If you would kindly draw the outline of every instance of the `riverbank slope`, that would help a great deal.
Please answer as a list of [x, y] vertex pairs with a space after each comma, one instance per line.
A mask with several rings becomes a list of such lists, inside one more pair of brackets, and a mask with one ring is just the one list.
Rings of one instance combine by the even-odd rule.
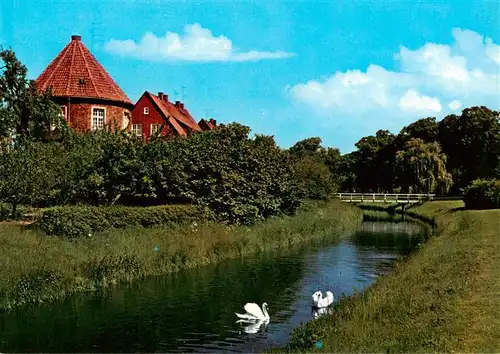
[[436, 224], [436, 233], [406, 261], [398, 264], [391, 275], [380, 278], [375, 285], [361, 295], [345, 298], [336, 305], [335, 313], [310, 322], [296, 329], [287, 348], [281, 348], [272, 351], [375, 352], [448, 352], [452, 351], [471, 352], [500, 352], [500, 261], [500, 210], [468, 211], [463, 209], [463, 201], [435, 201], [411, 209], [412, 213], [427, 218], [433, 218]]
[[289, 249], [306, 243], [333, 240], [351, 232], [362, 222], [361, 210], [333, 200], [326, 202], [306, 202], [293, 217], [273, 218], [251, 227], [227, 226], [208, 222], [174, 227], [130, 228], [97, 233], [87, 238], [72, 240], [62, 237], [50, 237], [32, 230], [22, 231], [21, 226], [10, 224], [0, 224], [0, 250], [3, 265], [0, 269], [0, 311], [27, 304], [53, 300], [75, 292], [91, 291], [101, 287], [154, 275], [161, 275], [184, 268], [192, 267], [255, 253], [284, 248]]

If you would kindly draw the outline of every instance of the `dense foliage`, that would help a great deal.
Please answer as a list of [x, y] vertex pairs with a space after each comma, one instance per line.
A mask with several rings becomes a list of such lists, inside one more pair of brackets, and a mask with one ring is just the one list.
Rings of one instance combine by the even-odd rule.
[[52, 144], [46, 144], [35, 142], [27, 143], [25, 142], [14, 147], [10, 147], [6, 145], [0, 146], [0, 201], [9, 203], [12, 207], [12, 215], [16, 215], [17, 206], [20, 204], [35, 204], [46, 200], [51, 197], [57, 182], [58, 177], [62, 171], [59, 162], [60, 149], [56, 146]]
[[61, 116], [59, 106], [51, 101], [51, 91], [40, 93], [37, 89], [35, 81], [26, 79], [27, 72], [27, 68], [18, 61], [13, 50], [0, 50], [0, 59], [4, 62], [0, 69], [0, 139], [5, 138], [14, 139], [21, 136], [39, 140], [44, 140], [50, 137], [56, 128], [60, 131], [66, 130], [66, 126], [64, 120]]
[[403, 150], [396, 152], [396, 175], [403, 192], [410, 193], [417, 193], [436, 192], [439, 194], [446, 194], [451, 186], [452, 182], [451, 174], [446, 171], [446, 155], [442, 153], [439, 143], [435, 141], [426, 143], [420, 138], [412, 138], [405, 143]]
[[295, 182], [294, 170], [288, 153], [279, 148], [271, 137], [261, 136], [249, 138], [249, 128], [237, 124], [231, 124], [217, 131], [198, 134], [188, 139], [183, 138], [167, 141], [156, 140], [147, 144], [122, 132], [90, 132], [86, 134], [72, 135], [61, 142], [40, 143], [28, 142], [11, 147], [5, 146], [0, 155], [0, 200], [11, 203], [13, 207], [22, 203], [43, 206], [74, 204], [108, 205], [115, 204], [149, 205], [186, 203], [209, 207], [221, 221], [243, 224], [250, 224], [274, 215], [293, 214], [300, 203], [299, 190]]
[[107, 205], [118, 204], [147, 205], [170, 204], [192, 204], [209, 207], [222, 222], [250, 224], [274, 215], [293, 214], [300, 204], [301, 193], [296, 181], [295, 169], [289, 153], [279, 148], [272, 137], [260, 135], [250, 139], [250, 128], [237, 124], [230, 124], [216, 131], [196, 134], [192, 137], [165, 140], [155, 139], [148, 144], [122, 131], [105, 131], [74, 134], [61, 119], [59, 107], [51, 101], [51, 91], [38, 93], [35, 82], [26, 79], [27, 68], [19, 62], [11, 50], [0, 51], [4, 65], [0, 77], [0, 202], [10, 203], [13, 216], [19, 204], [46, 206], [76, 204]]
[[320, 137], [312, 137], [298, 142], [289, 149], [290, 154], [294, 163], [295, 173], [300, 190], [301, 196], [308, 199], [326, 199], [337, 191], [339, 183], [338, 178], [341, 158], [340, 151], [335, 148], [322, 148]]
[[482, 106], [463, 109], [461, 116], [449, 115], [438, 122], [432, 117], [420, 119], [402, 128], [399, 134], [393, 134], [385, 130], [378, 130], [374, 136], [363, 137], [356, 145], [357, 150], [342, 156], [341, 182], [341, 190], [346, 191], [376, 192], [391, 191], [416, 191], [436, 193], [441, 195], [449, 193], [457, 195], [476, 178], [500, 178], [500, 112]]
[[487, 209], [500, 208], [500, 179], [477, 179], [472, 182], [465, 190], [464, 196], [464, 200], [466, 208], [471, 209]]
[[277, 215], [293, 214], [303, 199], [327, 199], [337, 191], [384, 192], [459, 193], [474, 180], [500, 177], [500, 131], [499, 112], [483, 107], [466, 108], [460, 116], [450, 115], [438, 122], [432, 117], [421, 119], [406, 126], [397, 135], [385, 130], [378, 130], [375, 135], [364, 137], [357, 142], [355, 151], [341, 156], [339, 149], [322, 147], [320, 138], [312, 137], [298, 142], [289, 149], [280, 149], [271, 136], [257, 135], [251, 139], [249, 127], [234, 123], [213, 131], [200, 133], [188, 138], [153, 139], [147, 143], [122, 131], [104, 131], [75, 134], [61, 118], [59, 108], [51, 99], [50, 91], [39, 93], [34, 82], [26, 79], [26, 69], [9, 49], [0, 53], [3, 64], [0, 73], [0, 203], [9, 203], [12, 217], [18, 214], [18, 205], [49, 206], [82, 204], [95, 206], [116, 204], [135, 205], [191, 204], [209, 208], [219, 220], [230, 223], [249, 224]]
[[70, 238], [91, 236], [93, 232], [105, 231], [111, 228], [118, 229], [140, 226], [145, 227], [149, 227], [157, 225], [169, 225], [170, 223], [183, 224], [192, 223], [196, 221], [207, 220], [211, 219], [211, 214], [202, 208], [191, 205], [170, 205], [168, 206], [156, 206], [141, 208], [122, 206], [96, 207], [94, 206], [61, 206], [50, 208], [44, 212], [40, 220], [36, 221], [32, 226], [43, 231], [49, 235], [65, 236]]

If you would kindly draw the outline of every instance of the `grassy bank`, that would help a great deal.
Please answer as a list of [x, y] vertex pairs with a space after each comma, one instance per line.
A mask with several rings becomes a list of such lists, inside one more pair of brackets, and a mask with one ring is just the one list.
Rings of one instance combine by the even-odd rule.
[[[336, 313], [310, 322], [296, 329], [288, 347], [272, 351], [375, 352], [454, 352], [500, 352], [500, 261], [500, 210], [470, 211], [461, 210], [463, 205], [462, 201], [445, 201], [441, 202], [429, 202], [411, 209], [414, 214], [426, 218], [434, 219], [436, 223], [436, 235], [412, 255], [408, 260], [397, 265], [393, 274], [379, 279], [375, 285], [362, 294], [342, 299], [336, 306]], [[315, 340], [323, 340], [323, 349], [314, 349]]]
[[13, 224], [0, 224], [0, 249], [2, 256], [2, 266], [0, 270], [0, 311], [31, 302], [49, 301], [74, 292], [89, 291], [123, 281], [129, 281], [147, 276], [164, 274], [183, 268], [187, 268], [274, 249], [289, 248], [310, 242], [336, 238], [343, 232], [355, 229], [361, 221], [361, 213], [359, 209], [343, 205], [336, 200], [327, 202], [305, 203], [294, 217], [275, 218], [251, 227], [231, 227], [209, 222], [179, 226], [144, 228], [140, 227], [94, 233], [92, 237], [70, 240], [66, 238], [50, 237], [33, 230], [24, 230]]

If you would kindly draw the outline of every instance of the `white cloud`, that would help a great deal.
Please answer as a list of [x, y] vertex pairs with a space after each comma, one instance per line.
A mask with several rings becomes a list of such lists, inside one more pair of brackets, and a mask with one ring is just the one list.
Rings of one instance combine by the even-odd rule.
[[[393, 127], [424, 116], [429, 113], [440, 117], [463, 106], [486, 105], [494, 109], [500, 109], [500, 46], [488, 38], [484, 38], [476, 32], [456, 28], [451, 32], [455, 42], [451, 45], [426, 43], [419, 48], [412, 49], [402, 46], [394, 56], [395, 63], [398, 70], [388, 70], [378, 65], [370, 64], [365, 72], [355, 69], [335, 73], [323, 80], [312, 80], [285, 88], [294, 101], [313, 108], [320, 115], [329, 115], [329, 119], [348, 118], [354, 124], [364, 123], [368, 117], [381, 117], [392, 120]], [[448, 106], [442, 107], [440, 102], [449, 102]]]
[[486, 42], [486, 52], [489, 58], [493, 61], [500, 65], [500, 45], [493, 43], [491, 39], [487, 39]]
[[462, 103], [458, 100], [454, 100], [450, 102], [449, 101], [448, 107], [453, 111], [457, 110], [462, 107]]
[[416, 90], [410, 88], [401, 98], [399, 104], [403, 111], [410, 111], [415, 110], [425, 112], [440, 112], [442, 108], [439, 99], [432, 97], [420, 95]]
[[252, 50], [247, 52], [240, 52], [233, 47], [232, 41], [223, 35], [218, 36], [214, 36], [211, 30], [203, 28], [200, 24], [197, 23], [185, 26], [183, 35], [171, 32], [167, 32], [164, 37], [158, 37], [151, 32], [147, 32], [138, 43], [130, 39], [126, 40], [120, 40], [112, 39], [106, 43], [105, 48], [109, 52], [125, 56], [135, 57], [140, 59], [153, 61], [172, 60], [195, 61], [254, 61], [266, 59], [279, 59], [294, 56], [294, 54], [282, 51], [275, 51], [273, 52]]
[[[410, 87], [417, 82], [415, 78], [408, 74], [388, 71], [377, 65], [370, 65], [365, 73], [358, 70], [349, 70], [345, 72], [336, 72], [333, 76], [322, 82], [312, 80], [304, 84], [299, 84], [288, 89], [297, 100], [308, 103], [317, 108], [322, 109], [341, 108], [347, 111], [357, 111], [375, 107], [382, 108], [388, 108], [395, 104], [391, 99], [396, 92], [402, 89]], [[364, 101], [362, 105], [357, 104], [359, 101]]]

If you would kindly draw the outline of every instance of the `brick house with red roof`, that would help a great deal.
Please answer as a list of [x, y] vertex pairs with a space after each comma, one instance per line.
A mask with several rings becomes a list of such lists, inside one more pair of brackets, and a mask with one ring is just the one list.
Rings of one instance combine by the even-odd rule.
[[214, 130], [217, 128], [216, 121], [215, 119], [211, 118], [207, 120], [205, 119], [201, 119], [198, 123], [198, 124], [203, 131], [209, 131]]
[[132, 113], [132, 132], [148, 141], [152, 135], [156, 133], [163, 125], [163, 128], [160, 134], [165, 136], [170, 134], [184, 136], [189, 136], [195, 132], [202, 132], [202, 130], [196, 122], [182, 102], [178, 101], [173, 102], [169, 101], [168, 96], [160, 91], [157, 96], [147, 91], [146, 90], [136, 103]]
[[107, 126], [130, 130], [129, 123], [134, 105], [126, 95], [82, 42], [80, 36], [72, 35], [70, 41], [39, 76], [36, 80], [37, 86], [40, 91], [44, 91], [51, 87], [54, 101], [60, 105], [62, 113], [69, 125], [77, 131], [96, 130], [102, 129]]
[[181, 101], [170, 102], [167, 95], [161, 92], [155, 95], [146, 90], [134, 106], [131, 101], [82, 42], [80, 35], [72, 35], [71, 40], [52, 61], [36, 80], [37, 86], [41, 92], [51, 88], [54, 101], [60, 105], [62, 114], [70, 126], [78, 132], [103, 129], [108, 126], [112, 128], [124, 129], [137, 135], [143, 136], [146, 141], [163, 126], [161, 135], [172, 135], [189, 136], [195, 132], [207, 131], [216, 129], [216, 121], [212, 119], [208, 120], [202, 119], [197, 123]]

